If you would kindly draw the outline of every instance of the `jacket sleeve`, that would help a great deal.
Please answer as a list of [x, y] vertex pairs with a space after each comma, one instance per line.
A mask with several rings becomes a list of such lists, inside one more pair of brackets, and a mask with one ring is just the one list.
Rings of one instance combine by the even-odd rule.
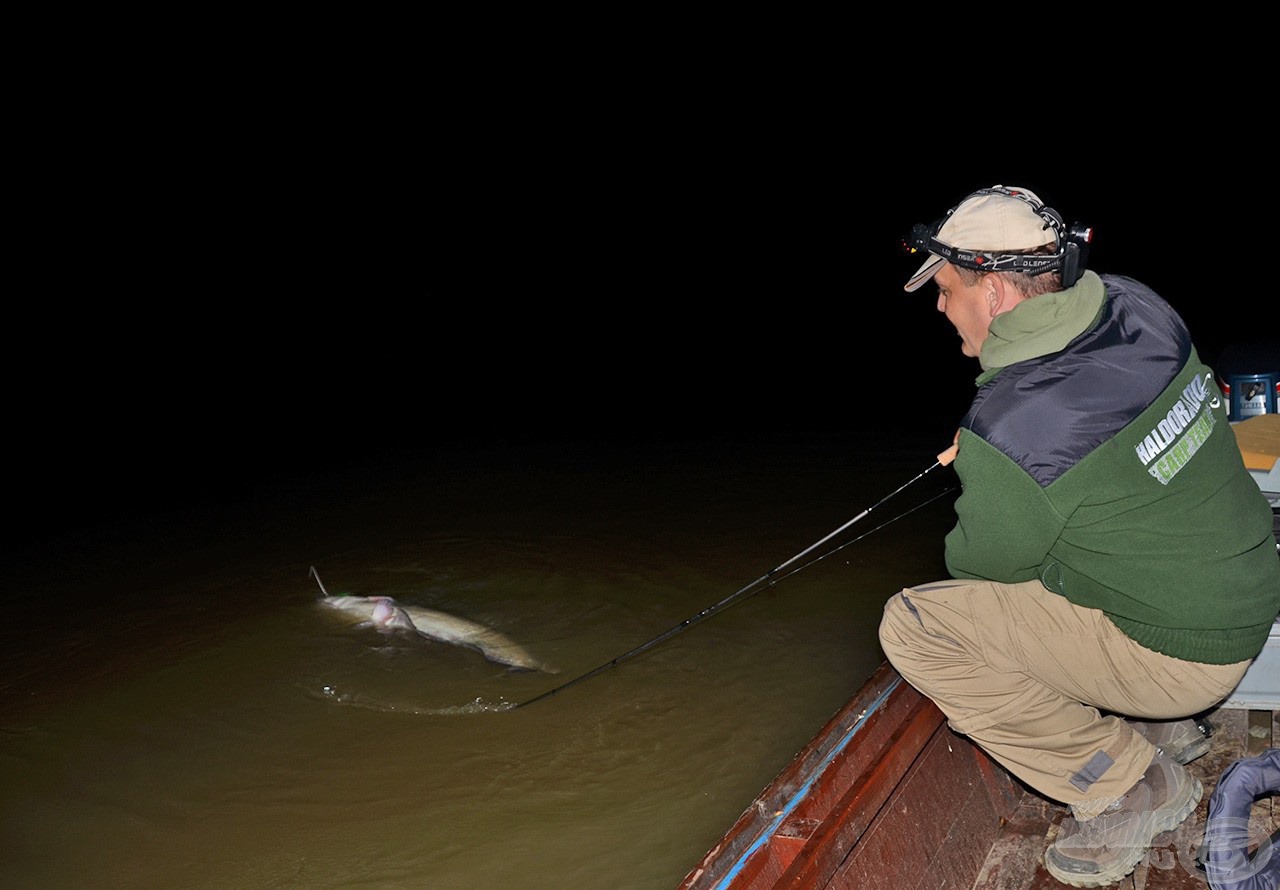
[[956, 578], [978, 578], [1011, 584], [1036, 579], [1050, 549], [1061, 533], [1064, 523], [1039, 484], [1009, 458], [971, 431], [962, 429], [955, 468], [964, 489], [956, 502], [957, 524], [945, 539], [945, 557], [949, 572]]

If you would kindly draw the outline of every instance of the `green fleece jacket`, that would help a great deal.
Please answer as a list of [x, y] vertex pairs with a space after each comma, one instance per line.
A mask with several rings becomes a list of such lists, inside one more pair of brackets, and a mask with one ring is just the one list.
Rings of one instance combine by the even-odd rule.
[[1211, 369], [1200, 361], [1181, 319], [1159, 295], [1132, 279], [1087, 273], [1073, 289], [1029, 299], [994, 320], [982, 351], [978, 393], [961, 426], [956, 469], [964, 489], [956, 504], [957, 524], [946, 538], [946, 562], [953, 576], [1015, 583], [1034, 579], [1081, 606], [1099, 609], [1131, 638], [1150, 649], [1185, 660], [1223, 665], [1249, 659], [1261, 651], [1280, 606], [1280, 569], [1269, 506], [1245, 468]]

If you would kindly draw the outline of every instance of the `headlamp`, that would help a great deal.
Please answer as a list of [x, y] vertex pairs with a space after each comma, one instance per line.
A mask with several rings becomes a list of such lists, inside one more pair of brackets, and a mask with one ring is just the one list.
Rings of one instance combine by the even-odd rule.
[[969, 196], [997, 193], [1023, 200], [1030, 204], [1044, 221], [1044, 228], [1054, 229], [1058, 250], [1053, 254], [1008, 253], [960, 248], [938, 241], [937, 234], [956, 208], [952, 208], [946, 215], [929, 225], [917, 222], [901, 243], [906, 255], [934, 254], [957, 266], [985, 272], [1013, 271], [1034, 275], [1061, 269], [1064, 289], [1076, 283], [1085, 270], [1087, 249], [1093, 238], [1093, 229], [1076, 222], [1068, 228], [1057, 211], [1033, 201], [1025, 193], [997, 188], [980, 190]]

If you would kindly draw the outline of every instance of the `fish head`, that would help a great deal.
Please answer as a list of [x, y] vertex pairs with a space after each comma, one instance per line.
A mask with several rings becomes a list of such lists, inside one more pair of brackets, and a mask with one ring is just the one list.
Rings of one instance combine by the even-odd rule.
[[336, 596], [326, 596], [320, 599], [319, 603], [323, 606], [356, 616], [363, 620], [367, 620], [375, 605], [370, 598], [353, 595], [338, 595]]

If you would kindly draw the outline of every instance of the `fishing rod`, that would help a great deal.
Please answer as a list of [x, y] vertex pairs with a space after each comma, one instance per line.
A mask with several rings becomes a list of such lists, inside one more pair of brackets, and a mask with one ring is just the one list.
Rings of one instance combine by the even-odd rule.
[[776, 583], [775, 576], [848, 528], [937, 468], [948, 465], [955, 459], [957, 448], [954, 444], [939, 455], [932, 465], [821, 539], [727, 597], [695, 614], [654, 638], [575, 678], [523, 702], [513, 705], [512, 709], [522, 707], [552, 696], [563, 690], [628, 660], [684, 631], [733, 604]]

